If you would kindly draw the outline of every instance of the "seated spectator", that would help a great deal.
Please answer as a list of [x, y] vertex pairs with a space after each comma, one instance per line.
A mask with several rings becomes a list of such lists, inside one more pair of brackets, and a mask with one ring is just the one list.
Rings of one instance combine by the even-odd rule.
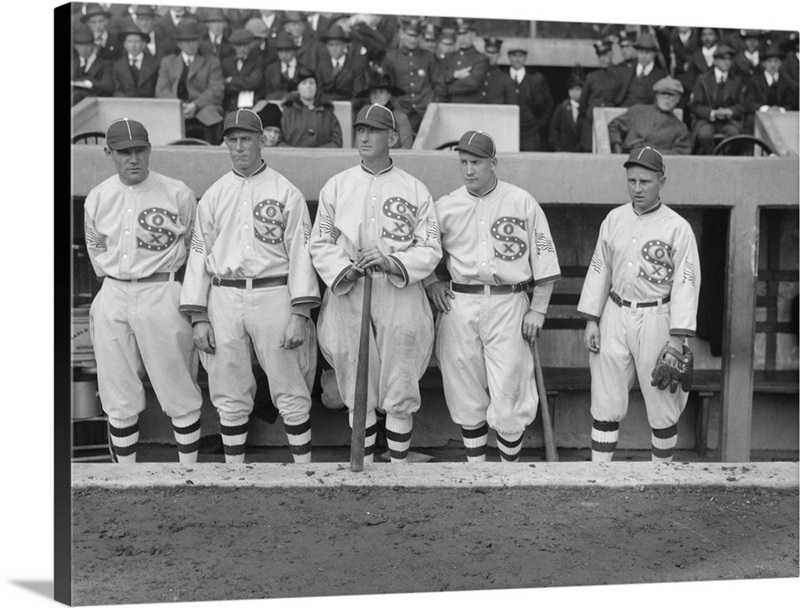
[[116, 62], [113, 67], [114, 97], [149, 98], [154, 97], [159, 73], [160, 61], [145, 50], [150, 37], [139, 29], [130, 19], [127, 24], [121, 24], [119, 36], [126, 54]]
[[178, 51], [177, 47], [174, 42], [155, 29], [156, 18], [156, 14], [154, 10], [151, 6], [143, 5], [137, 5], [135, 13], [131, 17], [139, 30], [148, 35], [148, 40], [146, 44], [145, 51], [157, 59], [159, 66], [161, 61], [165, 56]]
[[340, 125], [334, 113], [333, 104], [319, 92], [315, 73], [302, 65], [298, 70], [296, 90], [287, 96], [283, 104], [284, 108], [281, 123], [281, 130], [284, 140], [288, 146], [309, 148], [324, 147], [342, 147], [342, 134]]
[[785, 52], [779, 72], [782, 78], [787, 79], [793, 87], [795, 99], [795, 103], [797, 103], [798, 89], [798, 67], [800, 56], [798, 49], [798, 32], [793, 32], [782, 48]]
[[176, 98], [183, 101], [183, 111], [186, 137], [204, 139], [213, 145], [221, 143], [221, 129], [224, 116], [222, 106], [225, 88], [220, 61], [214, 56], [204, 56], [199, 53], [200, 33], [197, 22], [193, 20], [186, 20], [179, 23], [175, 33], [175, 40], [181, 52], [166, 56], [161, 63], [156, 89], [156, 98]]
[[623, 68], [618, 68], [618, 73], [620, 85], [614, 104], [619, 107], [630, 107], [636, 104], [651, 104], [654, 100], [653, 85], [667, 75], [666, 71], [656, 64], [656, 57], [660, 51], [657, 41], [651, 34], [642, 33], [634, 45], [637, 55], [637, 60], [634, 66]]
[[435, 54], [436, 59], [441, 62], [447, 54], [452, 53], [456, 48], [456, 34], [454, 28], [443, 28], [438, 41]]
[[783, 54], [777, 45], [771, 45], [761, 55], [761, 67], [753, 76], [747, 89], [747, 98], [750, 113], [773, 111], [781, 112], [798, 110], [797, 92], [787, 78], [781, 76], [781, 70]]
[[274, 40], [269, 30], [262, 20], [256, 16], [247, 20], [244, 26], [246, 30], [253, 34], [254, 38], [254, 51], [262, 57], [263, 63], [266, 66], [280, 61], [278, 55], [277, 51], [270, 40]]
[[85, 98], [95, 96], [112, 96], [114, 91], [113, 64], [99, 56], [93, 33], [88, 26], [79, 23], [73, 31], [72, 75], [71, 79], [72, 101], [73, 106]]
[[289, 92], [296, 89], [298, 83], [297, 76], [299, 69], [303, 67], [297, 58], [297, 46], [289, 34], [285, 32], [279, 32], [275, 39], [273, 45], [277, 52], [279, 61], [268, 65], [265, 72], [265, 91], [267, 100], [283, 100]]
[[281, 128], [282, 112], [279, 105], [275, 103], [267, 103], [261, 111], [257, 113], [262, 122], [262, 127], [264, 138], [262, 147], [274, 147], [286, 145], [282, 138]]
[[649, 146], [661, 151], [663, 154], [686, 155], [691, 152], [691, 141], [688, 129], [684, 122], [676, 117], [673, 112], [677, 106], [684, 91], [681, 81], [671, 77], [664, 77], [653, 86], [655, 100], [653, 104], [637, 104], [631, 107], [623, 114], [613, 119], [608, 126], [609, 137], [612, 153], [619, 154], [623, 153], [627, 154], [633, 149]]
[[348, 49], [349, 35], [338, 25], [333, 25], [320, 38], [326, 49], [326, 57], [320, 61], [317, 72], [320, 78], [322, 91], [331, 101], [351, 101], [358, 92], [364, 87], [366, 64], [366, 60], [361, 55], [353, 55]]
[[234, 52], [233, 56], [225, 58], [222, 63], [222, 70], [225, 87], [225, 92], [223, 106], [226, 113], [241, 108], [253, 108], [264, 96], [264, 75], [265, 67], [263, 57], [256, 49], [257, 42], [251, 33], [244, 29], [237, 29], [231, 35], [228, 41]]
[[586, 152], [592, 152], [593, 110], [597, 107], [613, 107], [620, 84], [616, 70], [612, 64], [612, 44], [605, 40], [594, 42], [594, 48], [598, 59], [599, 69], [594, 70], [587, 75], [582, 89], [578, 120], [581, 132], [581, 151]]
[[86, 5], [86, 11], [81, 18], [81, 22], [89, 26], [94, 38], [94, 42], [97, 48], [97, 53], [99, 57], [113, 63], [122, 56], [123, 50], [116, 36], [112, 35], [108, 30], [109, 22], [112, 14], [98, 4], [93, 4]]
[[744, 48], [735, 54], [733, 59], [731, 71], [746, 84], [747, 84], [759, 68], [761, 61], [760, 52], [763, 40], [762, 33], [757, 30], [742, 30], [741, 36], [743, 40]]
[[178, 24], [183, 21], [190, 22], [199, 23], [197, 17], [193, 14], [184, 6], [171, 6], [165, 13], [161, 14], [156, 17], [154, 26], [159, 35], [167, 40], [172, 45], [176, 45], [176, 36]]
[[743, 82], [730, 72], [734, 50], [721, 43], [714, 54], [714, 69], [699, 77], [694, 87], [690, 107], [693, 117], [692, 137], [695, 151], [700, 154], [712, 154], [714, 147], [714, 134], [722, 134], [725, 138], [740, 134], [744, 131], [743, 121], [746, 108]]
[[633, 67], [637, 62], [637, 53], [634, 46], [635, 36], [631, 33], [625, 30], [618, 32], [617, 43], [623, 60], [613, 65], [616, 67], [620, 67], [624, 68]]
[[568, 86], [568, 97], [555, 107], [550, 123], [548, 142], [551, 150], [558, 152], [581, 152], [581, 133], [579, 121], [579, 115], [580, 99], [582, 94], [583, 80], [581, 73], [576, 72], [570, 75]]
[[687, 71], [688, 75], [686, 81], [682, 80], [684, 86], [693, 89], [696, 82], [699, 77], [712, 70], [714, 66], [714, 55], [719, 45], [719, 32], [714, 28], [702, 28], [700, 31], [700, 47], [691, 54]]
[[201, 37], [200, 50], [201, 54], [208, 55], [213, 55], [222, 62], [225, 58], [234, 56], [234, 51], [229, 41], [227, 33], [228, 29], [228, 19], [222, 9], [218, 8], [203, 8], [198, 10], [200, 20], [207, 30]]
[[283, 23], [284, 29], [292, 38], [297, 48], [296, 52], [298, 61], [316, 73], [320, 62], [323, 57], [324, 51], [320, 43], [314, 36], [309, 33], [308, 23], [303, 13], [299, 11], [286, 11]]
[[495, 38], [484, 38], [484, 54], [488, 57], [489, 65], [481, 90], [481, 103], [492, 104], [512, 104], [516, 103], [516, 96], [514, 84], [507, 72], [500, 69], [497, 64], [500, 54], [500, 49], [502, 45], [502, 40]]
[[382, 74], [376, 71], [370, 71], [367, 77], [366, 87], [357, 94], [352, 113], [356, 115], [366, 105], [379, 104], [391, 110], [395, 118], [397, 139], [393, 149], [411, 149], [414, 141], [414, 134], [408, 116], [393, 103], [392, 98], [403, 96], [406, 92], [392, 84], [391, 77], [387, 74]]

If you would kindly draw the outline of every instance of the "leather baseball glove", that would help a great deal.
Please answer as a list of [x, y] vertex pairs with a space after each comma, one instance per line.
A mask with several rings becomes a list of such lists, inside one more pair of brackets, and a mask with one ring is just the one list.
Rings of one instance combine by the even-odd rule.
[[[651, 373], [651, 386], [655, 386], [664, 391], [668, 386], [671, 393], [675, 393], [679, 385], [684, 392], [689, 392], [693, 377], [693, 353], [685, 341], [680, 352], [666, 343], [658, 355], [655, 366]], [[667, 362], [665, 356], [668, 352], [678, 360], [677, 364]]]

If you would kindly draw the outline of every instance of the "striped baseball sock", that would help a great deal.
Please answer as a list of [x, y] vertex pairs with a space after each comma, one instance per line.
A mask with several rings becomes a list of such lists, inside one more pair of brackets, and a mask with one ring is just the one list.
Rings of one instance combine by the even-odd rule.
[[461, 426], [462, 436], [468, 462], [486, 462], [486, 452], [489, 428], [487, 423], [483, 422], [482, 424], [465, 426]]
[[178, 453], [180, 463], [197, 463], [201, 430], [200, 416], [201, 412], [199, 410], [184, 416], [172, 418], [173, 431], [176, 442]]
[[123, 419], [108, 417], [108, 427], [112, 457], [112, 461], [120, 463], [135, 463], [139, 436], [138, 415], [129, 418]]
[[246, 442], [248, 431], [248, 415], [234, 419], [220, 420], [220, 427], [224, 454], [226, 463], [243, 463], [245, 455]]
[[308, 416], [305, 421], [295, 425], [289, 425], [284, 420], [284, 424], [291, 453], [295, 463], [311, 463], [311, 426], [310, 419]]
[[651, 440], [652, 462], [672, 462], [675, 448], [677, 444], [678, 435], [677, 430], [677, 424], [663, 429], [652, 429]]
[[386, 437], [390, 455], [390, 459], [392, 463], [402, 463], [406, 462], [410, 446], [413, 423], [413, 417], [399, 418], [389, 415], [386, 416]]
[[619, 421], [603, 421], [593, 420], [591, 436], [592, 462], [607, 462], [612, 460], [617, 445], [619, 433]]
[[[377, 422], [377, 418], [375, 410], [367, 411], [365, 435], [365, 442], [364, 463], [370, 463], [374, 462], [374, 453], [378, 427]], [[352, 425], [352, 416], [351, 418], [351, 427]]]
[[514, 462], [518, 460], [521, 449], [523, 434], [522, 432], [515, 434], [501, 433], [497, 430], [496, 434], [497, 438], [497, 446], [501, 457], [501, 461], [508, 462]]

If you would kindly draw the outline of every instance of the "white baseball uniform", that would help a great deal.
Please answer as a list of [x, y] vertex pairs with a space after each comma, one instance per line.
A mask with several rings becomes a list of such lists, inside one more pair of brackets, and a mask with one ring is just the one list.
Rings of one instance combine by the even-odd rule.
[[[463, 186], [435, 202], [443, 247], [447, 255], [447, 267], [453, 284], [479, 285], [485, 288], [479, 293], [454, 292], [450, 312], [438, 316], [436, 354], [442, 373], [446, 401], [453, 421], [468, 428], [485, 422], [499, 433], [518, 435], [536, 418], [538, 400], [531, 347], [522, 335], [523, 316], [530, 310], [546, 314], [551, 283], [560, 278], [560, 267], [545, 214], [533, 196], [519, 187], [498, 180], [495, 187], [481, 197], [472, 194]], [[535, 291], [545, 286], [547, 296], [542, 303], [536, 297], [532, 303], [526, 292], [532, 285]], [[521, 285], [521, 289], [513, 293], [489, 293], [489, 287], [498, 285], [510, 286]], [[436, 277], [430, 276], [425, 283], [432, 282]]]
[[202, 395], [196, 381], [197, 353], [194, 347], [190, 322], [178, 311], [181, 286], [174, 276], [186, 259], [196, 207], [195, 195], [183, 182], [151, 171], [143, 182], [130, 186], [124, 185], [116, 174], [89, 191], [85, 203], [85, 237], [89, 256], [97, 276], [106, 278], [90, 309], [90, 326], [98, 373], [98, 386], [103, 409], [111, 419], [125, 420], [137, 417], [145, 409], [145, 394], [142, 379], [146, 373], [163, 410], [172, 418], [200, 414]]
[[[248, 178], [235, 170], [228, 172], [209, 187], [199, 202], [186, 275], [181, 295], [180, 310], [191, 315], [194, 323], [208, 315], [217, 345], [214, 353], [200, 353], [202, 362], [208, 373], [211, 398], [223, 422], [243, 420], [252, 412], [256, 385], [251, 366], [250, 343], [268, 378], [271, 396], [285, 423], [293, 426], [307, 422], [311, 405], [310, 391], [316, 367], [316, 341], [309, 313], [311, 307], [319, 304], [319, 288], [309, 254], [310, 218], [305, 200], [299, 190], [278, 172], [264, 165]], [[300, 313], [307, 318], [307, 341], [293, 349], [280, 348], [279, 344], [291, 313]], [[221, 285], [218, 280], [243, 280], [242, 287]], [[260, 287], [258, 281], [268, 279], [276, 284]]]
[[[592, 378], [591, 411], [594, 420], [616, 422], [626, 416], [629, 392], [636, 376], [645, 401], [649, 422], [653, 429], [663, 429], [676, 424], [689, 395], [681, 390], [673, 393], [650, 386], [651, 373], [659, 353], [670, 336], [694, 336], [696, 327], [696, 316], [701, 276], [696, 242], [690, 223], [660, 201], [653, 209], [642, 214], [637, 213], [631, 202], [611, 210], [603, 222], [578, 304], [578, 313], [588, 319], [599, 320], [600, 352], [588, 354]], [[613, 299], [629, 303], [625, 305], [616, 304]]]
[[339, 389], [344, 402], [352, 413], [357, 363], [363, 288], [364, 280], [352, 282], [343, 279], [360, 250], [375, 245], [400, 269], [401, 276], [379, 272], [374, 273], [371, 315], [368, 412], [373, 412], [378, 407], [396, 418], [409, 418], [420, 406], [418, 381], [427, 367], [433, 345], [433, 317], [421, 280], [431, 273], [441, 258], [441, 247], [432, 198], [423, 183], [394, 165], [376, 175], [361, 165], [337, 174], [326, 183], [320, 193], [318, 211], [312, 232], [311, 253], [314, 266], [328, 287], [324, 296], [319, 318], [319, 342], [322, 353], [335, 370]]

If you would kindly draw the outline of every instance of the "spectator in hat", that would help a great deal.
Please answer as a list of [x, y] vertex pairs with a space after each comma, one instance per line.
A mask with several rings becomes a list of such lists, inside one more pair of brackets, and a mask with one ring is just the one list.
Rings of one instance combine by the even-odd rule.
[[550, 121], [548, 142], [550, 150], [558, 152], [582, 152], [581, 141], [581, 133], [579, 119], [580, 100], [583, 87], [583, 80], [581, 71], [575, 70], [570, 76], [568, 83], [568, 97], [556, 106]]
[[277, 51], [274, 47], [274, 41], [267, 27], [261, 19], [254, 17], [247, 20], [243, 28], [250, 32], [254, 38], [253, 51], [261, 56], [264, 64], [266, 66], [280, 61], [278, 55]]
[[636, 104], [651, 104], [654, 100], [653, 85], [667, 75], [666, 71], [657, 65], [656, 58], [661, 51], [654, 36], [643, 32], [639, 37], [634, 45], [637, 55], [637, 60], [634, 66], [626, 68], [619, 68], [617, 72], [620, 82], [620, 86], [614, 104], [619, 107], [630, 107]]
[[663, 154], [686, 155], [691, 153], [691, 141], [688, 129], [684, 122], [676, 117], [673, 112], [678, 105], [684, 91], [681, 81], [668, 76], [657, 82], [654, 86], [655, 101], [651, 104], [637, 104], [631, 107], [623, 114], [613, 119], [608, 126], [608, 131], [612, 154], [628, 153], [634, 149], [649, 146], [659, 150]]
[[761, 49], [763, 41], [763, 37], [761, 32], [757, 30], [742, 30], [741, 35], [744, 47], [736, 53], [733, 59], [731, 70], [738, 77], [747, 85], [760, 66], [761, 62]]
[[166, 12], [157, 15], [154, 26], [157, 32], [172, 44], [176, 43], [177, 26], [181, 21], [192, 22], [199, 24], [199, 19], [184, 6], [170, 6]]
[[349, 35], [338, 25], [333, 25], [320, 38], [326, 50], [326, 58], [320, 61], [318, 69], [322, 92], [331, 100], [350, 101], [364, 86], [366, 61], [362, 55], [352, 55], [349, 51]]
[[93, 34], [94, 42], [97, 48], [98, 56], [113, 63], [121, 57], [123, 53], [123, 49], [116, 36], [113, 35], [108, 31], [111, 15], [112, 14], [98, 4], [93, 3], [86, 6], [86, 11], [80, 19], [82, 23], [88, 25]]
[[429, 21], [424, 23], [421, 32], [421, 36], [419, 42], [419, 47], [424, 50], [428, 51], [435, 54], [437, 49], [439, 35], [441, 30], [432, 22]]
[[307, 23], [306, 32], [310, 35], [320, 40], [326, 35], [332, 24], [330, 18], [318, 12], [310, 12], [305, 15]]
[[[250, 29], [255, 26], [250, 22], [255, 19], [261, 22], [260, 32], [263, 33], [264, 37], [267, 41], [274, 40], [277, 36], [279, 32], [284, 31], [283, 24], [284, 12], [270, 9], [262, 9], [260, 10], [246, 10], [242, 11], [241, 16], [246, 28]], [[254, 31], [254, 35], [258, 37], [260, 36]], [[246, 27], [249, 23], [250, 27]]]
[[506, 72], [500, 69], [497, 64], [499, 59], [502, 40], [495, 38], [484, 38], [484, 54], [488, 57], [489, 65], [481, 90], [481, 103], [492, 104], [512, 104], [516, 103], [516, 95], [513, 82]]
[[223, 107], [227, 113], [239, 108], [253, 108], [264, 96], [264, 78], [265, 68], [263, 56], [255, 50], [256, 42], [251, 32], [244, 29], [237, 29], [231, 35], [228, 41], [234, 52], [233, 56], [225, 58], [222, 62], [222, 70], [225, 88]]
[[621, 30], [616, 37], [616, 40], [622, 57], [621, 61], [615, 64], [615, 67], [622, 68], [628, 68], [634, 66], [637, 61], [637, 53], [634, 46], [636, 37], [626, 30]]
[[262, 147], [269, 147], [286, 146], [282, 137], [281, 126], [282, 112], [280, 106], [275, 103], [267, 103], [258, 115], [261, 120], [263, 129], [262, 129], [264, 137]]
[[688, 70], [688, 78], [683, 81], [685, 88], [693, 89], [698, 78], [714, 68], [714, 55], [720, 42], [719, 33], [717, 28], [700, 28], [700, 47], [690, 56]]
[[316, 38], [308, 33], [308, 23], [303, 13], [299, 11], [286, 11], [283, 23], [284, 29], [292, 38], [297, 48], [297, 55], [298, 61], [316, 73], [319, 64], [325, 54], [323, 47]]
[[440, 34], [437, 45], [435, 55], [438, 62], [444, 60], [445, 56], [455, 51], [456, 49], [456, 33], [454, 28], [443, 28]]
[[581, 151], [586, 152], [592, 152], [593, 110], [597, 107], [613, 107], [620, 85], [616, 70], [612, 64], [612, 44], [606, 40], [594, 42], [593, 46], [598, 59], [599, 68], [594, 70], [587, 75], [583, 86], [579, 103], [579, 114], [578, 121], [581, 133]]
[[156, 13], [152, 6], [142, 5], [135, 5], [135, 12], [131, 15], [131, 19], [139, 30], [148, 35], [148, 40], [145, 47], [145, 52], [156, 58], [160, 67], [161, 59], [167, 55], [179, 51], [174, 41], [165, 36], [164, 33], [156, 28]]
[[714, 134], [722, 134], [725, 138], [740, 134], [744, 131], [743, 121], [746, 108], [743, 82], [731, 72], [733, 49], [721, 43], [714, 54], [714, 69], [699, 77], [694, 87], [690, 107], [693, 118], [692, 136], [695, 151], [700, 154], [712, 154], [714, 147]]
[[389, 76], [375, 71], [369, 71], [367, 75], [365, 87], [356, 94], [353, 108], [354, 114], [358, 114], [362, 107], [375, 104], [388, 108], [394, 116], [396, 124], [397, 142], [391, 147], [395, 149], [411, 149], [414, 141], [414, 134], [409, 119], [403, 111], [395, 107], [393, 98], [400, 97], [406, 94], [403, 90], [393, 85]]
[[222, 106], [225, 88], [221, 65], [218, 59], [213, 55], [205, 56], [199, 53], [200, 35], [198, 24], [192, 20], [186, 20], [177, 25], [175, 37], [176, 43], [179, 48], [179, 53], [169, 55], [162, 60], [156, 90], [156, 97], [182, 99], [186, 136], [204, 139], [215, 146], [222, 140], [220, 130], [224, 116]]
[[119, 36], [126, 54], [113, 65], [114, 96], [119, 97], [144, 98], [154, 98], [159, 73], [160, 61], [145, 50], [149, 40], [149, 35], [138, 29], [130, 19], [126, 25], [122, 25]]
[[354, 56], [363, 56], [369, 69], [376, 69], [383, 61], [390, 45], [386, 35], [395, 36], [396, 32], [391, 28], [381, 27], [384, 25], [380, 16], [372, 14], [361, 14], [352, 16], [348, 32], [351, 38], [351, 51]]
[[219, 8], [206, 8], [199, 11], [200, 21], [206, 29], [206, 32], [202, 35], [200, 45], [200, 53], [207, 55], [214, 55], [222, 63], [226, 58], [231, 57], [235, 54], [228, 38], [228, 28], [229, 24], [228, 19], [224, 12]]
[[678, 26], [671, 29], [668, 40], [670, 52], [670, 69], [673, 76], [681, 81], [686, 95], [690, 91], [693, 85], [687, 76], [689, 69], [691, 56], [700, 46], [700, 41], [696, 29], [688, 26]]
[[[747, 94], [748, 114], [752, 116], [757, 112], [775, 112], [798, 111], [797, 91], [788, 78], [783, 77], [780, 72], [783, 54], [777, 45], [769, 45], [761, 55], [761, 64], [759, 70], [755, 72], [747, 88]], [[752, 125], [749, 126], [748, 132], [752, 132]]]
[[527, 50], [522, 47], [509, 48], [508, 55], [510, 63], [509, 75], [514, 83], [516, 102], [520, 108], [520, 151], [545, 151], [547, 147], [547, 132], [553, 107], [553, 99], [548, 85], [540, 72], [526, 68]]
[[73, 48], [71, 69], [72, 73], [71, 81], [72, 101], [73, 106], [87, 97], [100, 96], [110, 96], [114, 94], [113, 64], [99, 56], [98, 49], [92, 31], [87, 25], [80, 23], [73, 29]]
[[780, 70], [780, 75], [791, 83], [795, 92], [795, 100], [797, 99], [798, 83], [798, 67], [800, 56], [798, 49], [798, 32], [793, 32], [785, 44], [785, 54], [783, 58]]
[[282, 100], [288, 93], [296, 88], [298, 70], [303, 66], [297, 57], [297, 47], [290, 35], [286, 32], [279, 32], [275, 39], [273, 45], [277, 52], [279, 60], [268, 65], [265, 71], [265, 88], [267, 100]]
[[478, 51], [474, 46], [475, 32], [473, 24], [467, 21], [462, 21], [456, 32], [456, 42], [457, 50], [446, 55], [440, 64], [440, 71], [445, 82], [446, 100], [450, 103], [480, 103], [482, 99], [481, 92], [489, 66], [488, 57]]
[[315, 73], [302, 65], [298, 70], [296, 90], [291, 92], [283, 101], [283, 113], [281, 121], [281, 132], [287, 146], [308, 148], [327, 147], [341, 148], [343, 143], [341, 127], [334, 113], [333, 104], [319, 90]]
[[419, 47], [420, 27], [417, 21], [407, 21], [403, 25], [399, 34], [399, 48], [388, 50], [380, 68], [394, 85], [403, 90], [405, 94], [395, 100], [396, 106], [408, 116], [413, 132], [417, 132], [428, 105], [432, 102], [442, 101], [445, 94], [445, 86], [437, 63], [433, 54]]

